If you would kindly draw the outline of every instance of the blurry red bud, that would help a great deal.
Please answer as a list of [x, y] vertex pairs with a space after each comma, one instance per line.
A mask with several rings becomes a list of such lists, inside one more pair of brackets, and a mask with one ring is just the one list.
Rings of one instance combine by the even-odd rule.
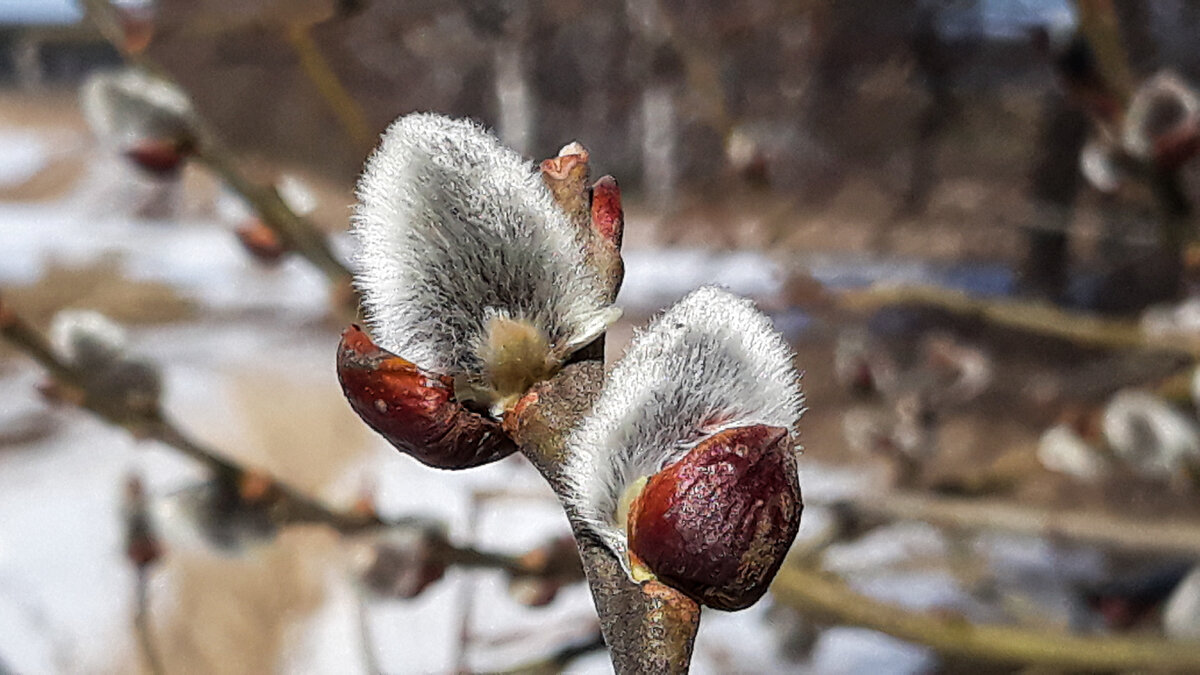
[[275, 481], [269, 476], [257, 471], [250, 470], [242, 473], [237, 480], [237, 491], [241, 500], [249, 504], [257, 504], [269, 502], [278, 496]]
[[143, 568], [152, 564], [162, 556], [162, 547], [153, 529], [148, 515], [147, 500], [143, 484], [137, 476], [129, 476], [126, 482], [124, 496], [125, 526], [125, 550], [127, 558], [137, 567]]
[[268, 227], [258, 218], [250, 218], [235, 231], [240, 243], [248, 253], [261, 262], [268, 265], [278, 263], [287, 250], [276, 233]]
[[122, 49], [126, 54], [137, 55], [145, 51], [153, 38], [155, 26], [154, 22], [155, 14], [155, 7], [151, 2], [136, 6], [116, 7], [117, 15], [123, 34]]
[[188, 144], [174, 139], [150, 139], [142, 141], [126, 151], [125, 155], [146, 172], [152, 175], [162, 177], [170, 177], [176, 174], [189, 153]]
[[518, 449], [496, 421], [469, 410], [456, 400], [452, 378], [425, 372], [412, 363], [376, 346], [358, 326], [351, 326], [343, 334], [338, 350], [337, 372], [345, 395], [354, 411], [372, 428], [399, 450], [430, 466], [447, 469], [469, 468], [499, 460]]
[[533, 577], [517, 577], [510, 580], [508, 587], [508, 594], [517, 603], [527, 607], [536, 608], [544, 607], [552, 603], [561, 587], [561, 583], [553, 579], [545, 579]]
[[786, 429], [760, 425], [728, 429], [702, 442], [681, 459], [652, 476], [631, 505], [628, 523], [629, 547], [634, 566], [644, 566], [662, 582], [683, 591], [701, 603], [717, 609], [736, 610], [751, 606], [765, 593], [796, 537], [803, 508], [792, 442]]
[[1153, 152], [1156, 163], [1160, 169], [1167, 171], [1174, 171], [1200, 153], [1200, 123], [1193, 122], [1180, 125], [1155, 139]]

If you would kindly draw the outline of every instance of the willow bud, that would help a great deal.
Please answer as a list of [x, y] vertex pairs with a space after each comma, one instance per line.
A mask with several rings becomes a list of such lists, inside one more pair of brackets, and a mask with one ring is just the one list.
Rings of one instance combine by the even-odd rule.
[[372, 428], [399, 450], [430, 466], [449, 469], [467, 468], [494, 461], [516, 451], [516, 446], [501, 429], [499, 422], [467, 409], [455, 398], [453, 378], [426, 373], [412, 363], [376, 346], [358, 326], [352, 326], [344, 332], [338, 350], [337, 372], [345, 395], [354, 411]]
[[714, 288], [701, 288], [688, 296], [637, 336], [611, 374], [592, 412], [569, 437], [566, 474], [573, 483], [567, 502], [590, 530], [614, 552], [634, 580], [657, 579], [716, 609], [733, 610], [747, 607], [763, 596], [798, 532], [802, 505], [792, 433], [801, 414], [803, 399], [789, 349], [767, 319], [746, 300]]
[[642, 566], [663, 581], [687, 593], [707, 605], [722, 610], [738, 610], [754, 604], [767, 589], [798, 532], [802, 503], [792, 445], [787, 429], [760, 425], [731, 429], [717, 434], [693, 448], [686, 456], [650, 477], [630, 506], [627, 526], [630, 556], [636, 576]]

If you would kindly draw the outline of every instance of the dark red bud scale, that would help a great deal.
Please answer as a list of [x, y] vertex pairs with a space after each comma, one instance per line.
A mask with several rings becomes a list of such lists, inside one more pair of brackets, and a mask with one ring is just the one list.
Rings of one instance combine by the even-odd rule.
[[729, 429], [702, 442], [681, 459], [653, 475], [631, 505], [628, 521], [628, 541], [632, 564], [646, 568], [662, 582], [681, 590], [707, 606], [723, 610], [740, 610], [753, 604], [765, 593], [796, 537], [803, 507], [792, 443], [787, 429], [759, 425]]
[[188, 143], [182, 143], [175, 139], [152, 139], [142, 141], [125, 152], [125, 155], [146, 172], [155, 176], [168, 177], [176, 174], [189, 153]]
[[1164, 133], [1154, 140], [1153, 156], [1159, 168], [1166, 171], [1174, 171], [1200, 153], [1200, 124], [1193, 122], [1179, 125]]
[[410, 362], [376, 346], [358, 326], [350, 326], [343, 334], [338, 350], [337, 372], [344, 393], [354, 411], [372, 428], [399, 450], [430, 466], [447, 469], [464, 469], [496, 461], [516, 451], [516, 446], [501, 428], [500, 423], [466, 408], [455, 399], [453, 378], [426, 372]]
[[244, 249], [259, 261], [269, 265], [278, 263], [287, 250], [276, 233], [268, 227], [258, 218], [250, 218], [236, 230], [236, 234]]

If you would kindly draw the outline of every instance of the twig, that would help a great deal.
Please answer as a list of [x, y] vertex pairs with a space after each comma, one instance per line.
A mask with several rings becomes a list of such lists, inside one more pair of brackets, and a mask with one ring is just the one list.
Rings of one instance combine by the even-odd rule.
[[1043, 302], [972, 297], [965, 292], [929, 286], [885, 286], [877, 285], [866, 289], [843, 291], [839, 296], [838, 306], [853, 311], [864, 312], [891, 305], [922, 305], [961, 315], [978, 318], [994, 324], [1096, 347], [1161, 349], [1200, 357], [1200, 339], [1183, 336], [1146, 334], [1136, 322], [1108, 319], [1094, 315], [1065, 311]]
[[370, 623], [370, 600], [362, 588], [356, 590], [357, 617], [360, 639], [359, 644], [362, 656], [364, 670], [370, 675], [380, 675], [384, 672], [381, 667], [375, 649], [375, 642]]
[[1115, 93], [1123, 102], [1127, 102], [1133, 90], [1133, 78], [1122, 42], [1119, 24], [1113, 0], [1075, 0], [1081, 29], [1092, 48], [1103, 78], [1113, 87]]
[[933, 648], [941, 653], [994, 663], [1034, 665], [1086, 671], [1161, 670], [1195, 671], [1200, 668], [1200, 647], [1186, 642], [1152, 638], [1084, 637], [1039, 629], [1035, 631], [1015, 627], [973, 624], [962, 618], [910, 611], [885, 604], [856, 593], [834, 578], [793, 565], [784, 565], [771, 588], [779, 601], [799, 611], [841, 624], [865, 627]]
[[345, 88], [315, 42], [308, 25], [301, 24], [287, 28], [286, 38], [299, 59], [300, 66], [337, 118], [343, 129], [352, 142], [360, 149], [369, 150], [376, 140], [362, 109]]
[[[70, 391], [64, 398], [104, 420], [129, 431], [135, 438], [154, 439], [205, 465], [216, 475], [230, 478], [262, 476], [279, 493], [272, 507], [281, 523], [316, 523], [326, 525], [343, 534], [351, 534], [379, 528], [423, 527], [414, 521], [385, 521], [377, 515], [331, 509], [259, 470], [247, 468], [219, 451], [193, 440], [158, 409], [134, 409], [120, 403], [104, 399], [88, 389], [87, 381], [78, 370], [61, 359], [42, 335], [0, 300], [0, 335], [44, 367], [55, 381]], [[560, 578], [561, 571], [532, 564], [521, 557], [478, 550], [470, 546], [457, 546], [440, 538], [431, 553], [447, 565], [501, 570], [512, 576]]]
[[[309, 220], [295, 213], [280, 197], [273, 187], [260, 185], [246, 177], [231, 153], [223, 147], [208, 125], [198, 120], [200, 141], [195, 151], [196, 160], [218, 176], [247, 202], [259, 216], [265, 226], [277, 235], [282, 243], [308, 261], [326, 276], [336, 289], [351, 288], [351, 274], [344, 264], [334, 255], [325, 235]], [[182, 89], [176, 81], [143, 53], [133, 54], [125, 49], [123, 32], [117, 12], [108, 0], [83, 0], [88, 16], [106, 39], [116, 47], [127, 60]]]
[[594, 634], [582, 640], [576, 640], [568, 643], [546, 657], [503, 671], [504, 675], [556, 675], [578, 658], [605, 648], [604, 636], [598, 630]]
[[[658, 582], [636, 583], [630, 580], [613, 553], [590, 534], [570, 507], [565, 505], [572, 526], [615, 670], [619, 674], [648, 673], [684, 673], [688, 670], [700, 615], [699, 606], [684, 595]], [[602, 338], [579, 354], [580, 361], [565, 367], [550, 380], [534, 387], [515, 408], [506, 423], [514, 440], [560, 498], [571, 490], [562, 471], [568, 433], [590, 409], [604, 382]]]
[[163, 665], [162, 659], [153, 637], [149, 613], [149, 583], [152, 570], [149, 566], [137, 566], [136, 571], [136, 589], [134, 623], [142, 653], [145, 659], [148, 669], [152, 675], [165, 675], [166, 671]]
[[1187, 521], [1163, 519], [1152, 521], [1078, 511], [1052, 510], [1021, 506], [998, 501], [940, 498], [905, 492], [891, 492], [881, 495], [856, 498], [839, 503], [838, 507], [854, 515], [875, 519], [924, 521], [939, 526], [978, 531], [997, 530], [1018, 534], [1063, 539], [1090, 543], [1129, 551], [1200, 556], [1200, 525]]
[[288, 249], [298, 253], [318, 269], [336, 286], [350, 287], [351, 273], [333, 253], [324, 234], [310, 220], [295, 213], [282, 199], [273, 187], [260, 185], [252, 181], [243, 174], [230, 153], [222, 148], [209, 134], [210, 138], [201, 143], [196, 153], [196, 160], [218, 176], [247, 202], [259, 216], [264, 224], [274, 232]]

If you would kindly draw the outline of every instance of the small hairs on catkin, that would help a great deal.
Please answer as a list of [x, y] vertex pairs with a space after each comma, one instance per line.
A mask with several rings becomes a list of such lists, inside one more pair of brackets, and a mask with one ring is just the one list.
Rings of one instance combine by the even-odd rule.
[[792, 363], [792, 353], [767, 316], [759, 312], [750, 301], [714, 287], [704, 287], [694, 291], [635, 335], [625, 355], [615, 366], [590, 416], [584, 419], [568, 439], [569, 463], [565, 473], [575, 484], [570, 494], [574, 510], [626, 565], [626, 523], [617, 521], [619, 503], [631, 485], [685, 456], [701, 442], [726, 429], [759, 425], [786, 429], [793, 433], [804, 408], [799, 376]]
[[358, 243], [356, 283], [363, 297], [368, 319], [379, 345], [429, 371], [453, 377], [458, 396], [496, 414], [538, 380], [550, 375], [569, 355], [598, 337], [620, 313], [608, 303], [605, 285], [586, 260], [581, 236], [549, 193], [535, 167], [474, 122], [420, 113], [400, 118], [388, 129], [360, 179], [352, 232]]

